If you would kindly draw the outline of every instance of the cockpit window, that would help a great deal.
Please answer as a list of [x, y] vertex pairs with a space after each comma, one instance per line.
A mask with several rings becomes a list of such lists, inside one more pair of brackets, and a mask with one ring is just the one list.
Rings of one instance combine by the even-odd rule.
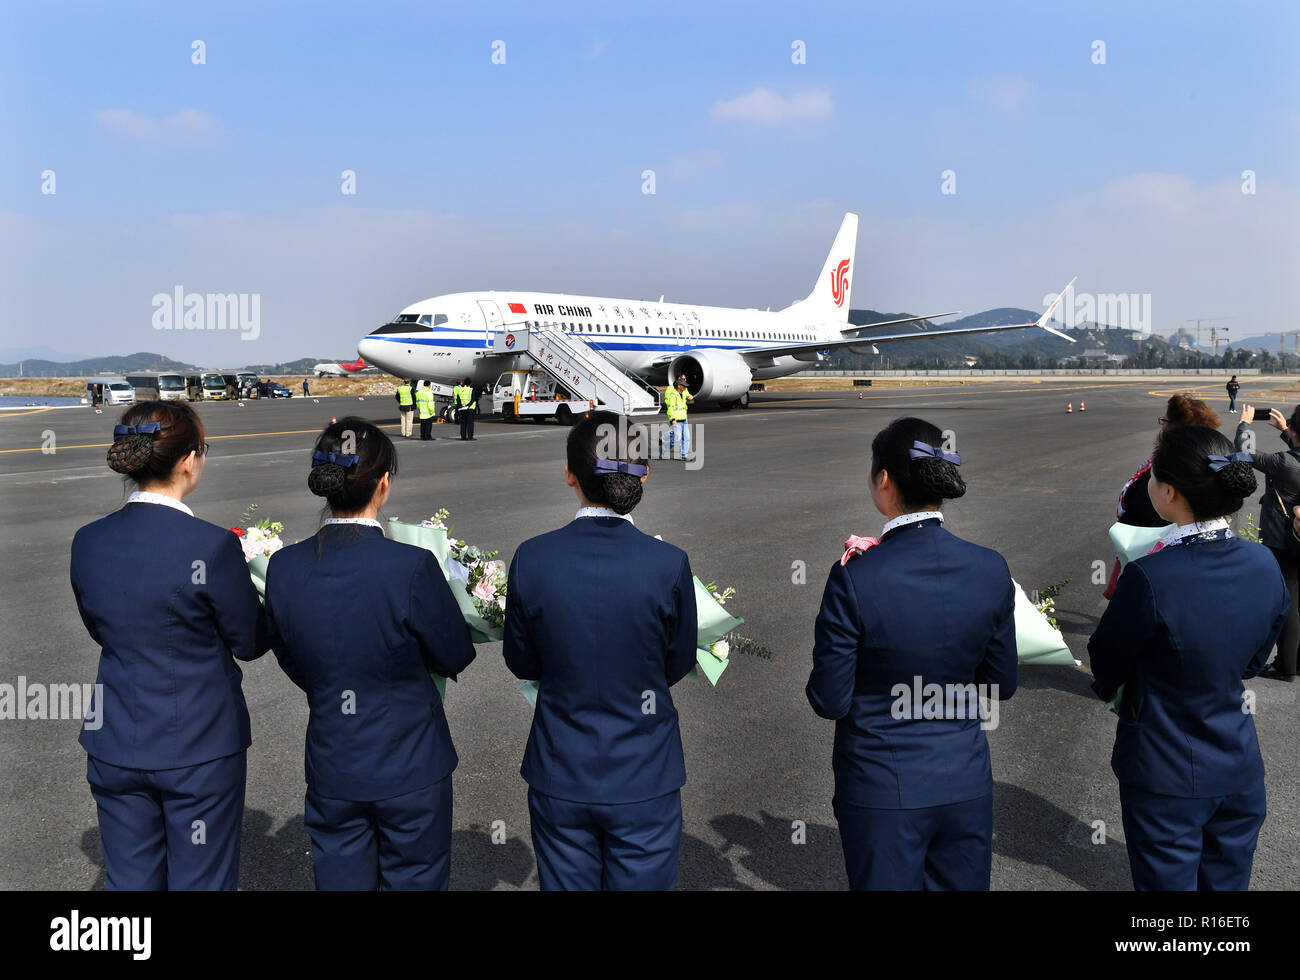
[[431, 332], [433, 328], [419, 323], [414, 320], [404, 321], [399, 320], [385, 324], [372, 331], [371, 335], [426, 332]]

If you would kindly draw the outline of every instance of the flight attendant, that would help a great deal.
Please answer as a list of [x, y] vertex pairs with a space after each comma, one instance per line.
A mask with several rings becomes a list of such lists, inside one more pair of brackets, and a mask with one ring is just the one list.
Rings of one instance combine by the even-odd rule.
[[1119, 781], [1123, 822], [1134, 887], [1138, 890], [1246, 890], [1259, 831], [1265, 817], [1264, 766], [1241, 679], [1258, 675], [1280, 633], [1290, 601], [1276, 562], [1265, 547], [1233, 536], [1226, 520], [1257, 487], [1249, 461], [1234, 458], [1232, 443], [1217, 430], [1200, 426], [1181, 426], [1165, 432], [1155, 450], [1147, 491], [1161, 518], [1179, 526], [1168, 533], [1157, 550], [1126, 565], [1112, 599], [1088, 644], [1095, 692], [1109, 702], [1124, 685], [1111, 765]]
[[283, 670], [307, 695], [310, 712], [305, 745], [305, 825], [311, 839], [316, 885], [320, 890], [445, 890], [449, 885], [453, 771], [458, 762], [441, 701], [429, 672], [455, 677], [476, 656], [467, 627], [435, 558], [427, 550], [388, 540], [376, 516], [388, 498], [397, 467], [396, 449], [386, 433], [362, 419], [347, 416], [329, 425], [317, 439], [307, 482], [311, 492], [326, 499], [331, 515], [313, 537], [278, 551], [268, 566], [266, 601], [272, 647]]
[[1005, 560], [994, 551], [963, 541], [945, 529], [941, 503], [965, 495], [958, 454], [943, 450], [941, 430], [920, 418], [901, 418], [877, 434], [872, 443], [870, 489], [873, 505], [887, 519], [880, 538], [849, 538], [844, 557], [832, 567], [816, 623], [813, 668], [805, 692], [816, 714], [836, 722], [833, 758], [835, 782], [834, 809], [839, 826], [849, 884], [855, 890], [987, 890], [990, 886], [994, 783], [979, 698], [1010, 699], [1018, 685], [1013, 586]]
[[83, 622], [100, 650], [96, 721], [84, 725], [79, 741], [88, 754], [88, 780], [96, 802], [108, 889], [115, 890], [233, 890], [237, 887], [246, 771], [245, 754], [252, 737], [237, 660], [254, 660], [268, 649], [265, 622], [237, 537], [228, 530], [198, 519], [181, 500], [198, 488], [207, 449], [201, 419], [186, 402], [146, 401], [127, 409], [115, 429], [107, 465], [136, 485], [123, 508], [80, 529], [72, 540], [71, 585]]
[[[677, 713], [669, 690], [695, 665], [697, 624], [693, 579], [686, 553], [635, 528], [630, 514], [641, 498], [649, 467], [628, 442], [644, 438], [636, 426], [619, 431], [619, 416], [600, 411], [580, 421], [568, 434], [566, 478], [580, 505], [574, 520], [563, 528], [523, 542], [510, 565], [504, 644], [505, 663], [518, 678], [541, 682], [521, 772], [527, 784], [533, 843], [542, 890], [668, 890], [675, 887], [682, 827], [680, 791], [686, 777]], [[555, 569], [580, 569], [581, 576], [556, 576]]]

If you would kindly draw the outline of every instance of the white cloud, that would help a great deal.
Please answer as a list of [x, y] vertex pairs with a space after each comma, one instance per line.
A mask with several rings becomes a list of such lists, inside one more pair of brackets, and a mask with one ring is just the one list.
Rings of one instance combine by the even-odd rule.
[[972, 79], [968, 84], [968, 92], [971, 99], [978, 104], [1004, 112], [1012, 112], [1033, 102], [1036, 97], [1036, 90], [1032, 82], [1017, 76], [1004, 75]]
[[786, 97], [764, 87], [758, 87], [752, 91], [729, 100], [719, 100], [712, 106], [712, 115], [716, 118], [751, 122], [763, 125], [780, 125], [800, 120], [829, 118], [833, 113], [831, 97], [828, 90], [820, 89], [796, 93]]
[[94, 118], [97, 124], [104, 130], [126, 136], [143, 142], [187, 142], [214, 134], [219, 131], [219, 124], [215, 118], [194, 108], [185, 108], [170, 116], [155, 117], [128, 109], [109, 108], [97, 111]]

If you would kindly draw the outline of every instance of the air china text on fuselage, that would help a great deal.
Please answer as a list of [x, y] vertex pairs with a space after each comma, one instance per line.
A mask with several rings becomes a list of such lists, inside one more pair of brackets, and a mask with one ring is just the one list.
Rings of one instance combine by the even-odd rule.
[[1064, 337], [1045, 323], [1050, 312], [1035, 322], [987, 327], [860, 336], [863, 331], [952, 315], [957, 311], [904, 318], [858, 327], [847, 322], [859, 216], [847, 213], [810, 294], [779, 312], [616, 298], [500, 290], [445, 294], [412, 304], [358, 343], [358, 353], [368, 363], [398, 376], [452, 384], [467, 376], [477, 384], [491, 385], [503, 372], [532, 367], [523, 354], [492, 350], [494, 336], [502, 331], [556, 330], [599, 351], [624, 371], [659, 386], [683, 374], [697, 402], [747, 403], [749, 386], [755, 381], [782, 377], [807, 369], [823, 352], [838, 348], [875, 353], [875, 345], [925, 336], [981, 333], [1038, 326]]

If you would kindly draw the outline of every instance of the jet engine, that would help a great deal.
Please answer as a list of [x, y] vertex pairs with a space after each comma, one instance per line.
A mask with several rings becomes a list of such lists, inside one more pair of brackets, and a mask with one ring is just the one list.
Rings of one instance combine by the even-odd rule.
[[711, 349], [696, 349], [679, 355], [671, 362], [667, 384], [672, 385], [679, 376], [685, 376], [688, 390], [697, 401], [726, 402], [739, 400], [747, 393], [752, 383], [752, 370], [740, 355], [730, 351]]

